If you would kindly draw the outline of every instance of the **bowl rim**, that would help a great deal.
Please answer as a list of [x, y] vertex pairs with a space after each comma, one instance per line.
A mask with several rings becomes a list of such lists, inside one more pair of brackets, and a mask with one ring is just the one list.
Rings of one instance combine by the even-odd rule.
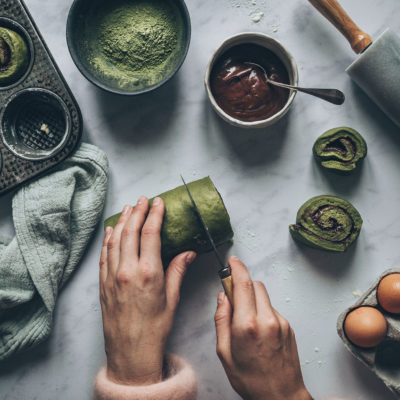
[[[283, 54], [287, 57], [287, 61], [290, 66], [291, 71], [288, 70], [289, 77], [292, 85], [298, 85], [298, 79], [299, 81], [297, 63], [292, 55], [282, 43], [276, 39], [266, 34], [259, 32], [242, 32], [226, 38], [214, 52], [207, 66], [204, 82], [207, 94], [212, 106], [219, 116], [232, 125], [243, 128], [261, 128], [269, 126], [273, 124], [283, 117], [288, 111], [297, 93], [295, 90], [290, 90], [289, 98], [283, 108], [269, 118], [250, 122], [241, 120], [231, 116], [220, 107], [216, 101], [211, 89], [210, 80], [211, 71], [215, 64], [215, 63], [224, 52], [238, 44], [243, 44], [248, 40], [249, 43], [253, 43], [251, 39], [257, 38], [271, 42], [284, 53]], [[258, 42], [254, 43], [269, 49], [276, 54], [286, 66], [286, 62], [277, 54], [271, 49]]]
[[70, 8], [67, 19], [66, 30], [66, 34], [67, 46], [73, 61], [80, 72], [86, 79], [97, 87], [107, 92], [128, 96], [138, 95], [150, 92], [162, 86], [175, 76], [185, 61], [190, 46], [191, 38], [191, 19], [185, 0], [171, 0], [176, 3], [181, 11], [185, 26], [184, 28], [186, 35], [184, 48], [179, 60], [171, 72], [162, 80], [156, 84], [139, 90], [124, 90], [111, 87], [105, 84], [95, 77], [84, 65], [81, 61], [75, 49], [75, 45], [72, 36], [74, 17], [76, 14], [76, 9], [85, 1], [90, 1], [88, 0], [74, 0]]

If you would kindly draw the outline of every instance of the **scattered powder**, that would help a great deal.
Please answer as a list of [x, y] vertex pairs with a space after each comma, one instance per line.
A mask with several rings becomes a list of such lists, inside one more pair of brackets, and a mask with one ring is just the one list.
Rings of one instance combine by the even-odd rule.
[[254, 7], [257, 6], [264, 8], [266, 7], [267, 3], [267, 1], [265, 0], [230, 0], [232, 7], [240, 8], [241, 7], [249, 9]]
[[272, 30], [274, 33], [278, 32], [278, 27], [273, 27], [273, 30]]
[[287, 268], [287, 269], [289, 272], [293, 272], [294, 270], [294, 268], [290, 267]]
[[246, 219], [244, 222], [239, 225], [236, 231], [236, 241], [245, 245], [250, 251], [255, 252], [262, 248], [264, 244], [262, 240], [256, 233], [251, 230], [250, 221]]
[[318, 366], [321, 367], [323, 363], [322, 361], [318, 361]]
[[250, 11], [249, 16], [252, 22], [257, 23], [261, 21], [261, 20], [264, 16], [264, 12], [260, 11], [262, 10], [266, 11], [267, 5], [267, 1], [265, 0], [230, 0], [231, 6], [236, 8], [239, 9], [246, 9]]
[[261, 22], [259, 21], [263, 18], [264, 14], [263, 12], [259, 12], [254, 14], [253, 13], [251, 20], [252, 18], [252, 21], [256, 23]]
[[320, 350], [318, 347], [315, 347], [314, 350], [314, 352], [318, 353]]
[[359, 289], [357, 289], [353, 291], [352, 294], [353, 296], [357, 298], [360, 297], [361, 297], [362, 293]]
[[289, 303], [291, 300], [292, 299], [288, 297], [285, 299], [286, 303]]

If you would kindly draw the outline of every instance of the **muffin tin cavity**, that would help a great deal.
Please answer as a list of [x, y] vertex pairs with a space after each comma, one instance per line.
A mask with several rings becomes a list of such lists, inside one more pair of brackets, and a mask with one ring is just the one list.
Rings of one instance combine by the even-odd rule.
[[[32, 68], [34, 60], [34, 47], [31, 38], [26, 30], [17, 22], [10, 18], [0, 17], [0, 90], [6, 90], [13, 87], [25, 79], [30, 72]], [[1, 73], [5, 74], [9, 72], [7, 80]], [[2, 33], [7, 36], [7, 41], [3, 38]]]
[[[9, 191], [60, 163], [72, 153], [80, 142], [82, 131], [82, 119], [79, 107], [53, 59], [30, 14], [22, 0], [1, 0], [0, 5], [0, 31], [8, 47], [0, 40], [0, 61], [5, 72], [0, 78], [6, 85], [0, 86], [0, 152], [2, 160], [2, 169], [0, 169], [0, 195]], [[14, 75], [7, 73], [12, 45], [16, 48], [14, 61], [26, 60], [22, 64], [24, 68]]]
[[[384, 272], [374, 284], [360, 298], [355, 305], [349, 308], [340, 315], [337, 321], [337, 330], [339, 335], [344, 343], [346, 348], [358, 359], [374, 372], [397, 396], [400, 396], [400, 314], [392, 314], [385, 311], [379, 304], [377, 298], [377, 288], [380, 282], [384, 277], [393, 273], [399, 273], [400, 269], [392, 269]], [[352, 344], [346, 335], [343, 327], [346, 317], [351, 311], [361, 306], [369, 306], [377, 308], [384, 316], [387, 322], [387, 332], [386, 337], [383, 342], [374, 348], [365, 349]]]
[[16, 155], [24, 159], [31, 160], [37, 160], [49, 158], [56, 154], [63, 146], [69, 137], [71, 126], [71, 120], [68, 109], [60, 97], [49, 91], [43, 89], [34, 88], [30, 89], [26, 89], [17, 93], [10, 98], [0, 114], [1, 128], [1, 139], [9, 150]]

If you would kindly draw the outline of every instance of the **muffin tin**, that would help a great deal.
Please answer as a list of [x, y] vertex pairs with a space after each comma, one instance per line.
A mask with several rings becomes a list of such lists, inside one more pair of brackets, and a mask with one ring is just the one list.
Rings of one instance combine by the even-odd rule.
[[79, 107], [49, 51], [32, 18], [24, 3], [20, 0], [1, 0], [0, 5], [0, 26], [12, 29], [21, 35], [25, 40], [29, 50], [30, 58], [29, 64], [25, 73], [19, 80], [8, 86], [0, 86], [0, 195], [18, 186], [61, 162], [73, 152], [80, 140], [82, 133], [82, 119]]
[[[347, 349], [378, 376], [397, 397], [400, 397], [400, 314], [391, 314], [382, 309], [379, 305], [377, 299], [377, 287], [382, 278], [393, 273], [400, 273], [400, 269], [391, 269], [384, 272], [379, 278], [359, 299], [356, 304], [349, 308], [340, 315], [337, 321], [337, 330]], [[387, 322], [388, 328], [386, 338], [381, 344], [374, 348], [369, 349], [356, 346], [350, 342], [345, 333], [343, 327], [346, 316], [353, 310], [361, 306], [371, 306], [376, 308], [382, 312]]]

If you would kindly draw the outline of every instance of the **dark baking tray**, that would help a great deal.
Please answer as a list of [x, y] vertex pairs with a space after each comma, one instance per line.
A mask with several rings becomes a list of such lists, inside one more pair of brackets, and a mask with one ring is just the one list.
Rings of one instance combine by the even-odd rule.
[[74, 150], [81, 139], [82, 131], [82, 116], [78, 105], [54, 60], [30, 14], [22, 0], [0, 0], [0, 17], [11, 19], [22, 26], [27, 32], [32, 42], [33, 48], [33, 64], [28, 75], [16, 84], [7, 88], [0, 88], [0, 99], [1, 111], [3, 111], [8, 100], [23, 89], [40, 88], [50, 91], [62, 100], [68, 113], [68, 122], [70, 126], [69, 134], [63, 146], [50, 158], [35, 160], [28, 160], [14, 154], [4, 143], [0, 136], [0, 195], [14, 189], [28, 180], [48, 170], [68, 157]]

